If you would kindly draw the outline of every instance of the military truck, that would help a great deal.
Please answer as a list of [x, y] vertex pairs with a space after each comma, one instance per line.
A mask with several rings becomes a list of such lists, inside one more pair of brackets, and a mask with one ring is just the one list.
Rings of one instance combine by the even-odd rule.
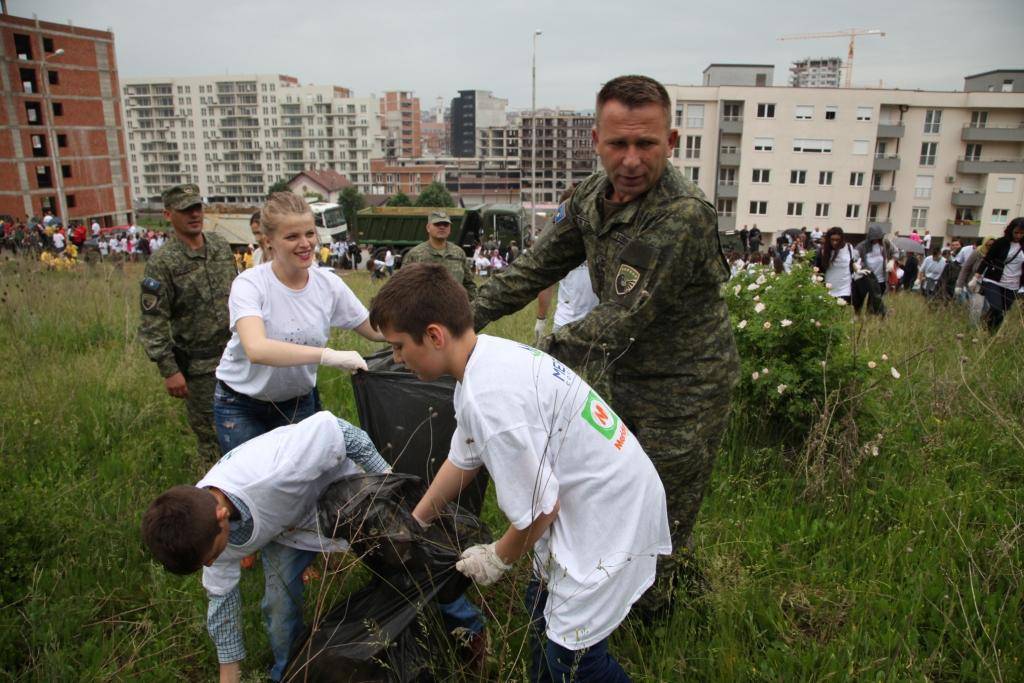
[[355, 236], [360, 244], [367, 245], [374, 258], [383, 261], [383, 255], [389, 248], [396, 255], [402, 256], [411, 248], [427, 239], [426, 223], [430, 212], [444, 210], [451, 218], [452, 226], [449, 240], [463, 248], [467, 256], [471, 256], [477, 244], [496, 243], [503, 251], [513, 240], [522, 248], [528, 229], [525, 212], [522, 207], [508, 204], [485, 204], [471, 209], [424, 207], [371, 207], [360, 210], [356, 215]]

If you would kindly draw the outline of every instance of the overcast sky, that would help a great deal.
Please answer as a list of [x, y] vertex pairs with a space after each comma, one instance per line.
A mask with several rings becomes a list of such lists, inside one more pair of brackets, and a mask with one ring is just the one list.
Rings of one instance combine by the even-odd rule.
[[509, 99], [511, 108], [530, 108], [530, 63], [533, 30], [543, 30], [537, 46], [537, 105], [590, 109], [599, 84], [622, 73], [644, 73], [667, 83], [699, 84], [703, 68], [712, 62], [775, 63], [775, 85], [785, 85], [790, 61], [808, 56], [846, 56], [847, 40], [842, 38], [779, 42], [778, 36], [856, 28], [879, 28], [887, 36], [858, 38], [854, 72], [855, 85], [948, 90], [961, 89], [964, 75], [999, 68], [1024, 68], [1021, 52], [1024, 6], [1021, 0], [860, 0], [696, 2], [692, 0], [632, 0], [616, 2], [565, 0], [494, 2], [486, 0], [424, 1], [261, 0], [8, 0], [9, 13], [114, 31], [121, 77], [271, 73], [290, 74], [304, 83], [344, 85], [362, 96], [391, 89], [413, 90], [427, 109], [439, 95], [449, 100], [461, 89], [484, 89]]

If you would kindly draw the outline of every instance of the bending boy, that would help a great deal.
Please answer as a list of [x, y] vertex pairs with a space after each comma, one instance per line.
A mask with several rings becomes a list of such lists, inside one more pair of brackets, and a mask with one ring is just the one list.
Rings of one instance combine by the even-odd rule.
[[203, 584], [209, 596], [207, 626], [218, 653], [221, 681], [240, 681], [240, 662], [245, 656], [241, 622], [240, 559], [261, 550], [265, 577], [265, 592], [261, 606], [274, 658], [270, 679], [279, 681], [289, 659], [291, 646], [302, 631], [302, 574], [319, 552], [347, 550], [347, 544], [319, 535], [316, 529], [316, 500], [333, 481], [361, 471], [380, 472], [390, 469], [364, 432], [324, 410], [294, 425], [284, 426], [250, 440], [224, 455], [196, 486], [175, 486], [158, 497], [143, 514], [142, 537], [156, 559], [174, 574], [191, 574], [203, 566]]
[[[457, 424], [449, 455], [413, 515], [426, 524], [471, 481], [483, 464], [494, 479], [498, 504], [511, 524], [497, 543], [467, 548], [456, 568], [483, 586], [491, 584], [532, 549], [534, 576], [525, 594], [532, 624], [531, 680], [621, 681], [629, 679], [607, 650], [607, 639], [654, 579], [657, 555], [671, 553], [665, 494], [655, 468], [632, 434], [601, 398], [569, 368], [536, 349], [505, 339], [475, 334], [467, 294], [442, 266], [418, 263], [401, 269], [380, 291], [371, 304], [370, 319], [391, 345], [395, 357], [425, 381], [450, 373], [458, 381], [454, 396]], [[539, 632], [547, 632], [547, 645], [540, 645]]]

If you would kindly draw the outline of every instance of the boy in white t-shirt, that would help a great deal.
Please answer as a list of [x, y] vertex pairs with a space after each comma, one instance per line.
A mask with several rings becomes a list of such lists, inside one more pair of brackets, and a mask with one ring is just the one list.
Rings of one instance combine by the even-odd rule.
[[[569, 368], [534, 348], [508, 340], [474, 333], [467, 293], [441, 265], [423, 263], [403, 267], [381, 290], [371, 304], [370, 319], [392, 346], [395, 358], [425, 381], [449, 374], [457, 380], [454, 401], [457, 423], [448, 457], [413, 514], [422, 523], [428, 523], [471, 482], [481, 466], [486, 466], [494, 481], [498, 504], [511, 524], [497, 543], [467, 548], [456, 568], [482, 586], [493, 583], [527, 552], [533, 551], [534, 578], [526, 592], [532, 627], [531, 680], [629, 680], [607, 649], [607, 639], [654, 580], [657, 555], [671, 552], [665, 493], [655, 468], [631, 432], [600, 397]], [[547, 644], [540, 645], [539, 632], [546, 632]]]
[[221, 680], [240, 680], [240, 663], [246, 654], [241, 629], [240, 559], [259, 551], [264, 565], [265, 589], [262, 607], [274, 661], [269, 678], [279, 681], [287, 664], [293, 642], [303, 631], [302, 612], [303, 574], [318, 552], [345, 551], [348, 544], [316, 533], [316, 502], [331, 482], [361, 471], [381, 472], [390, 470], [365, 432], [323, 410], [298, 423], [258, 435], [224, 455], [195, 486], [175, 486], [156, 498], [143, 516], [142, 538], [157, 560], [175, 574], [190, 574], [203, 567], [203, 585], [208, 594], [207, 627], [217, 649]]

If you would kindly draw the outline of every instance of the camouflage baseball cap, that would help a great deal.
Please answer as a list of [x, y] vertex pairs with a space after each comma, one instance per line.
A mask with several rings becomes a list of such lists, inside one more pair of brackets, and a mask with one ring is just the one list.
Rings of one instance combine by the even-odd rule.
[[165, 209], [182, 210], [186, 209], [197, 204], [203, 204], [203, 200], [198, 186], [192, 183], [177, 185], [172, 187], [163, 192], [162, 197]]
[[446, 212], [442, 211], [432, 211], [429, 216], [428, 221], [430, 224], [441, 223], [446, 223], [451, 224], [451, 220]]

